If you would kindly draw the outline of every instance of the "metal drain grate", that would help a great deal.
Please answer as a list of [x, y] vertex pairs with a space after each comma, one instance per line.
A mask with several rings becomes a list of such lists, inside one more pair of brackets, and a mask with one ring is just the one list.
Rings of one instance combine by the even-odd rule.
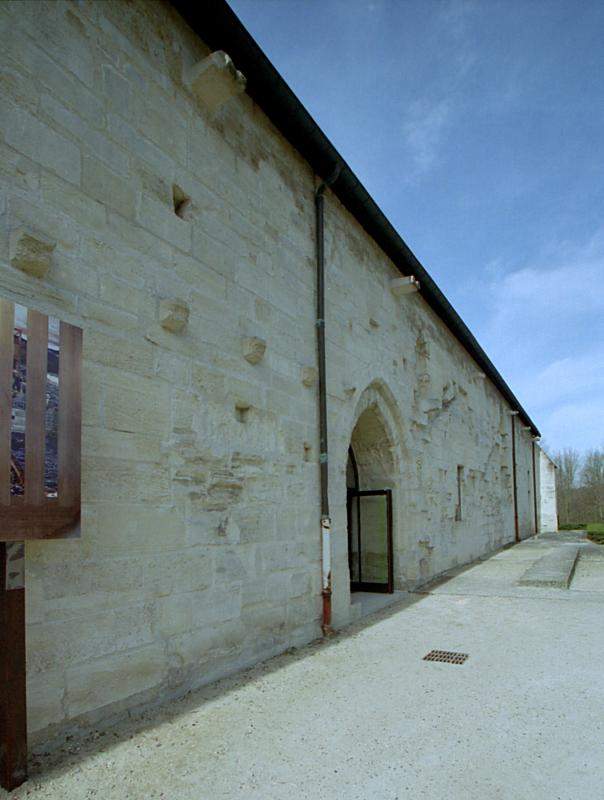
[[468, 654], [439, 650], [431, 650], [422, 660], [431, 661], [435, 661], [453, 664], [462, 664], [469, 658]]

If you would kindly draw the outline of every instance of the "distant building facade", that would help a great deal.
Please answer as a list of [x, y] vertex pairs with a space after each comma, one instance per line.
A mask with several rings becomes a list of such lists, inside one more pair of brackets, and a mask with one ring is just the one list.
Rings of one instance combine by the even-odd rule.
[[539, 455], [540, 461], [539, 465], [540, 485], [540, 505], [539, 532], [550, 532], [558, 530], [558, 523], [556, 489], [556, 465], [544, 450], [539, 449]]
[[[8, 2], [3, 5], [2, 57], [8, 78], [2, 85], [0, 202], [5, 240], [0, 265], [0, 294], [84, 328], [82, 539], [27, 545], [29, 723], [34, 739], [44, 740], [73, 724], [91, 724], [132, 707], [172, 696], [321, 635], [321, 624], [342, 627], [361, 614], [354, 592], [406, 590], [513, 541], [554, 526], [555, 491], [549, 463], [536, 444], [537, 430], [429, 277], [361, 194], [345, 165], [320, 161], [327, 151], [313, 127], [305, 150], [288, 134], [289, 96], [259, 79], [271, 70], [250, 45], [259, 73], [238, 63], [244, 34], [219, 3], [208, 3], [206, 38], [203, 11], [187, 22], [169, 2]], [[317, 350], [317, 191], [322, 179], [332, 183], [324, 191], [325, 347], [328, 462], [320, 455], [319, 369]], [[49, 270], [26, 269], [12, 257], [11, 235], [22, 228], [53, 246]], [[330, 533], [321, 523], [321, 460], [327, 466]]]

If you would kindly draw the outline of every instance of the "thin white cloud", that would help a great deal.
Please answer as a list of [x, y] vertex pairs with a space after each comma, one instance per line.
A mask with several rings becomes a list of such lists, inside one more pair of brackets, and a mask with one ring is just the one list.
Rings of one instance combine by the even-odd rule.
[[546, 437], [552, 452], [556, 451], [565, 447], [572, 447], [584, 452], [589, 449], [602, 446], [604, 439], [604, 406], [600, 398], [590, 398], [561, 405], [545, 417], [542, 427], [548, 432]]
[[[533, 375], [527, 376], [523, 391], [524, 401], [532, 406], [549, 409], [552, 415], [566, 402], [576, 399], [578, 395], [590, 397], [604, 397], [604, 366], [596, 367], [604, 364], [604, 343], [590, 348], [587, 352], [554, 360]], [[601, 407], [604, 411], [604, 402]]]
[[414, 166], [417, 173], [424, 173], [431, 169], [435, 163], [443, 135], [451, 115], [449, 102], [444, 100], [433, 104], [422, 101], [415, 102], [408, 111], [407, 118], [403, 125], [403, 132], [405, 143], [408, 149]]
[[604, 433], [604, 235], [600, 230], [586, 245], [574, 248], [567, 243], [556, 246], [557, 260], [545, 265], [530, 266], [503, 274], [495, 272], [488, 293], [492, 310], [484, 338], [486, 348], [520, 399], [535, 419], [553, 449], [568, 446], [583, 448], [599, 445]]
[[450, 0], [439, 5], [432, 19], [431, 41], [438, 45], [441, 58], [446, 60], [446, 69], [435, 86], [422, 85], [417, 99], [406, 107], [402, 129], [404, 142], [412, 164], [411, 179], [415, 180], [434, 169], [439, 163], [439, 157], [448, 132], [462, 108], [465, 82], [477, 62], [477, 52], [472, 32], [472, 23], [476, 10], [476, 4], [471, 0]]

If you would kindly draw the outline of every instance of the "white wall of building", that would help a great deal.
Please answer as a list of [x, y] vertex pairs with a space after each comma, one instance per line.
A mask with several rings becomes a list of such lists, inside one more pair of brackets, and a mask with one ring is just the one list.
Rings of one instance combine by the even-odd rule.
[[539, 449], [540, 473], [540, 532], [557, 531], [558, 527], [556, 487], [555, 464], [543, 450]]

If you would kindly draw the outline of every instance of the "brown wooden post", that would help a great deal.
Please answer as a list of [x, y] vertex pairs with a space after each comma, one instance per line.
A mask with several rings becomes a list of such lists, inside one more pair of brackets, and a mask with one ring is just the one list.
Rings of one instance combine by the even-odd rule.
[[27, 780], [26, 673], [24, 557], [24, 542], [0, 543], [0, 785], [9, 792]]
[[48, 317], [34, 310], [28, 310], [27, 320], [24, 495], [12, 494], [11, 481], [11, 439], [13, 400], [14, 362], [19, 353], [15, 351], [15, 306], [9, 301], [0, 298], [0, 541], [0, 577], [0, 785], [10, 792], [27, 779], [26, 659], [25, 630], [25, 549], [23, 539], [40, 539], [74, 535], [80, 518], [80, 467], [82, 330], [63, 322], [59, 325], [58, 497], [47, 496], [45, 485], [46, 404], [49, 338]]
[[10, 502], [10, 472], [11, 438], [12, 384], [14, 313], [14, 305], [0, 297], [0, 506], [8, 506]]
[[[26, 679], [24, 557], [24, 546], [22, 542], [0, 543], [0, 786], [9, 791], [20, 785], [27, 777]], [[14, 307], [11, 302], [0, 298], [0, 534], [2, 523], [2, 513], [11, 503], [10, 484], [10, 464]]]

